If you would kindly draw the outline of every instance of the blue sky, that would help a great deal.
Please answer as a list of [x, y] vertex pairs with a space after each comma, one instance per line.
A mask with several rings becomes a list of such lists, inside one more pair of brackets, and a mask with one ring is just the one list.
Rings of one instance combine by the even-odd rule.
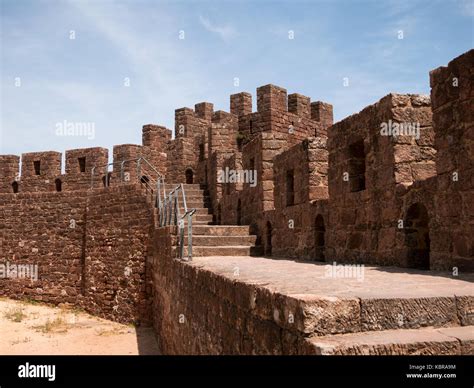
[[[334, 104], [335, 119], [339, 120], [376, 101], [390, 92], [429, 94], [429, 71], [474, 47], [474, 0], [379, 1], [351, 0], [321, 1], [112, 1], [49, 1], [1, 0], [1, 110], [0, 153], [5, 154], [99, 146], [111, 148], [114, 144], [141, 143], [141, 126], [149, 122], [174, 127], [174, 109], [204, 101], [213, 102], [216, 110], [229, 110], [229, 95], [246, 90], [255, 97], [256, 87], [270, 83], [285, 87], [290, 94], [296, 92]], [[91, 139], [85, 136], [56, 136], [56, 124], [63, 121], [94, 123], [96, 135]], [[131, 81], [128, 87], [124, 84], [125, 77]], [[234, 78], [239, 78], [239, 86], [234, 85]], [[295, 39], [288, 39], [290, 29]], [[180, 31], [184, 31], [184, 39], [180, 39]], [[399, 39], [399, 31], [403, 31], [403, 39]], [[350, 84], [344, 87], [345, 76]], [[70, 39], [73, 30], [76, 39]]]

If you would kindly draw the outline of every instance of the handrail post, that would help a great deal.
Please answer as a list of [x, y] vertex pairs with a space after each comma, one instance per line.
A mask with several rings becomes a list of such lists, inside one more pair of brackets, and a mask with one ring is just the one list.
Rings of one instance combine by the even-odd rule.
[[188, 208], [187, 210], [187, 205], [185, 193], [183, 184], [181, 182], [180, 186], [183, 198], [183, 203], [184, 211], [187, 212]]
[[176, 191], [175, 194], [175, 199], [174, 203], [175, 209], [174, 220], [174, 224], [177, 225], [178, 223], [179, 208], [178, 195], [178, 191]]
[[172, 192], [170, 192], [169, 195], [168, 199], [169, 205], [168, 203], [169, 209], [169, 213], [168, 215], [169, 219], [168, 224], [171, 225], [172, 217]]
[[179, 221], [179, 258], [181, 259], [183, 258], [184, 250], [184, 221], [185, 220], [181, 219]]
[[189, 212], [191, 213], [188, 213], [188, 261], [192, 261], [192, 218], [193, 212]]

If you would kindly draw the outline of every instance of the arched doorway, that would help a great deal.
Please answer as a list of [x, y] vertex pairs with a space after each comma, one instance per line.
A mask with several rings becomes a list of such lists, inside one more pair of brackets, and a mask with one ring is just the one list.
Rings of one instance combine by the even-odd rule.
[[187, 168], [189, 169], [186, 169], [185, 174], [186, 184], [193, 184], [193, 170], [191, 168]]
[[266, 227], [266, 238], [265, 251], [265, 255], [271, 256], [272, 254], [272, 226], [270, 222], [268, 221], [267, 220]]
[[18, 182], [14, 181], [12, 184], [12, 187], [13, 193], [18, 193], [19, 191], [19, 187]]
[[324, 220], [321, 214], [318, 214], [315, 220], [315, 232], [314, 236], [315, 252], [315, 260], [324, 261], [325, 259], [324, 250], [325, 252], [325, 229]]
[[421, 269], [429, 269], [430, 265], [430, 249], [429, 226], [429, 218], [427, 210], [423, 204], [415, 203], [410, 206], [407, 211], [404, 223], [406, 253], [407, 263], [406, 261], [407, 267]]
[[57, 192], [61, 192], [62, 190], [62, 183], [61, 179], [57, 178], [55, 181], [55, 185], [56, 189]]

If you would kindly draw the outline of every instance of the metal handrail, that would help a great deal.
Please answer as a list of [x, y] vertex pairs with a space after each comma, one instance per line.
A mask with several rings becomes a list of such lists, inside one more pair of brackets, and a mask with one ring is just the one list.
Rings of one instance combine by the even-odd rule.
[[120, 163], [120, 176], [122, 181], [125, 181], [125, 170], [124, 172], [125, 163], [133, 162], [137, 162], [137, 175], [140, 179], [141, 171], [141, 161], [145, 162], [147, 166], [149, 166], [153, 171], [159, 178], [164, 179], [164, 177], [146, 158], [142, 157], [137, 157], [139, 158], [128, 159], [120, 161], [107, 163], [107, 164], [96, 166], [93, 167], [91, 171], [91, 188], [93, 188], [93, 181], [96, 169], [102, 167], [106, 167], [108, 173], [108, 167], [113, 166]]
[[[113, 162], [99, 166], [94, 166], [91, 171], [91, 189], [93, 189], [96, 168], [106, 167], [106, 186], [109, 186], [108, 170], [110, 166], [120, 163], [120, 177], [121, 181], [125, 181], [125, 164], [131, 162], [137, 162], [137, 179], [148, 189], [149, 187], [153, 200], [154, 190], [156, 186], [156, 207], [158, 208], [159, 222], [160, 227], [176, 225], [179, 230], [178, 236], [179, 254], [179, 258], [183, 260], [184, 252], [184, 224], [186, 219], [188, 230], [188, 255], [187, 260], [192, 261], [192, 218], [196, 211], [195, 207], [188, 210], [184, 185], [181, 183], [167, 193], [166, 189], [164, 176], [144, 157], [138, 157], [117, 162]], [[141, 172], [142, 162], [156, 173], [156, 180], [151, 176], [147, 175], [147, 180], [142, 180]], [[181, 197], [184, 213], [180, 215], [180, 195]]]
[[[184, 227], [185, 220], [187, 221], [188, 235], [188, 255], [187, 260], [192, 261], [192, 217], [196, 211], [195, 207], [189, 210], [187, 206], [186, 195], [183, 184], [179, 184], [167, 194], [165, 190], [162, 205], [163, 217], [160, 217], [160, 226], [175, 225], [178, 227], [178, 237], [179, 255], [180, 259], [183, 259], [184, 253], [184, 233], [185, 225]], [[179, 199], [181, 193], [183, 208], [184, 212], [182, 216], [180, 213], [180, 203]]]

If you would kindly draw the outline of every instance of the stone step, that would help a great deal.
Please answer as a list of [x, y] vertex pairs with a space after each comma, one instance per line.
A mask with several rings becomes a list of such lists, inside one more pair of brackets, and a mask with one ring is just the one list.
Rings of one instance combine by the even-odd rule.
[[[190, 200], [192, 201], [187, 201], [186, 206], [187, 204], [188, 209], [193, 208], [209, 208], [209, 204], [201, 200]], [[183, 208], [183, 205], [180, 201], [180, 209]]]
[[216, 236], [249, 236], [249, 226], [244, 226], [222, 225], [193, 225], [193, 234], [199, 235]]
[[[474, 355], [474, 326], [462, 326], [458, 327], [406, 329], [363, 332], [348, 334], [339, 334], [320, 337], [311, 337], [305, 341], [305, 354], [324, 355], [469, 355]], [[411, 373], [419, 373], [415, 370]], [[435, 371], [431, 373], [439, 373]]]
[[[205, 198], [203, 199], [208, 199], [210, 198], [208, 194], [207, 194], [202, 190], [192, 190], [188, 191], [185, 191], [187, 201], [189, 199], [200, 199]], [[181, 202], [182, 198], [181, 194], [180, 193], [179, 198]], [[161, 197], [163, 197], [163, 192], [161, 192]], [[167, 190], [167, 195], [169, 195], [169, 193]]]
[[[192, 240], [193, 246], [254, 246], [256, 241], [256, 236], [249, 235], [245, 236], [218, 236], [196, 235], [194, 233], [194, 227]], [[187, 246], [188, 242], [187, 234], [185, 230], [185, 235], [184, 242]]]
[[[262, 247], [258, 246], [254, 247], [255, 246], [196, 246], [193, 244], [192, 250], [193, 256], [197, 257], [210, 256], [239, 256], [262, 255]], [[178, 251], [178, 247], [172, 247], [172, 253], [175, 257]], [[185, 243], [184, 250], [184, 256], [187, 256], [188, 248]]]
[[213, 216], [210, 214], [194, 214], [193, 217], [193, 224], [195, 221], [199, 221], [212, 222], [213, 220]]

